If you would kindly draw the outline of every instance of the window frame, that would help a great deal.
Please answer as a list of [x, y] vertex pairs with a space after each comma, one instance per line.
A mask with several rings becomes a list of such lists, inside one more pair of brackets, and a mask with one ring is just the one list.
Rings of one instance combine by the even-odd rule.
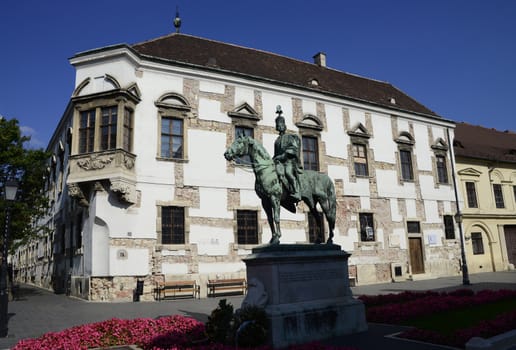
[[[301, 148], [302, 164], [304, 169], [307, 170], [320, 171], [319, 143], [319, 137], [315, 135], [307, 134], [301, 134]], [[308, 146], [309, 141], [314, 143], [310, 147], [314, 146], [313, 150], [308, 147], [305, 147], [305, 140]], [[313, 162], [309, 159], [312, 154], [315, 159]]]
[[120, 125], [118, 121], [119, 115], [118, 111], [120, 106], [114, 105], [112, 106], [104, 106], [100, 107], [100, 121], [99, 125], [100, 133], [100, 146], [99, 151], [109, 151], [117, 149], [118, 137], [118, 126]]
[[122, 141], [123, 149], [125, 149], [129, 152], [133, 152], [133, 146], [134, 124], [134, 111], [128, 107], [124, 107], [124, 111], [122, 127], [123, 132], [122, 133]]
[[[246, 209], [236, 209], [235, 212], [235, 241], [238, 246], [255, 246], [260, 244], [260, 237], [259, 212], [258, 210]], [[249, 226], [249, 221], [255, 225]], [[244, 238], [242, 242], [240, 238]], [[255, 237], [249, 237], [249, 235], [253, 236]]]
[[[247, 125], [238, 124], [234, 126], [234, 135], [235, 139], [239, 136], [239, 132], [237, 131], [241, 130], [244, 131], [243, 134], [245, 136], [249, 136], [253, 138], [254, 140], [254, 127]], [[235, 158], [235, 163], [242, 166], [251, 166], [251, 159], [249, 155], [243, 155], [245, 156]], [[248, 131], [247, 133], [245, 132]]]
[[410, 234], [420, 234], [421, 232], [421, 225], [420, 221], [414, 220], [408, 220], [406, 221], [407, 229], [407, 233]]
[[[159, 159], [176, 160], [185, 160], [185, 127], [183, 118], [179, 118], [175, 116], [166, 114], [167, 115], [161, 115], [160, 120], [160, 127], [159, 134], [160, 132], [159, 143]], [[164, 136], [171, 140], [166, 144], [169, 146], [167, 155], [163, 154]], [[180, 146], [178, 147], [178, 151], [174, 152], [174, 140], [178, 139], [180, 140]], [[170, 126], [166, 133], [164, 131], [164, 120], [168, 120]], [[181, 133], [175, 133], [174, 123], [180, 123], [179, 128]], [[175, 155], [180, 151], [179, 157]]]
[[[410, 181], [410, 182], [414, 181], [414, 170], [412, 156], [412, 149], [401, 148], [400, 150], [399, 148], [399, 156], [400, 164], [401, 180], [403, 181]], [[403, 159], [405, 158], [401, 155], [407, 155], [409, 159]]]
[[473, 255], [484, 255], [485, 253], [482, 234], [481, 232], [472, 232], [471, 234], [472, 248]]
[[[191, 115], [191, 107], [186, 98], [179, 94], [170, 92], [163, 95], [154, 103], [157, 108], [158, 118], [158, 126], [156, 131], [157, 135], [157, 142], [156, 159], [164, 161], [183, 162], [188, 162], [188, 138], [187, 127], [189, 118]], [[182, 158], [167, 157], [163, 157], [161, 152], [162, 144], [162, 124], [164, 118], [174, 118], [182, 120]]]
[[504, 209], [505, 207], [505, 202], [503, 192], [503, 188], [502, 184], [494, 183], [492, 185], [495, 207], [498, 209]]
[[443, 223], [444, 227], [445, 239], [452, 240], [452, 239], [456, 239], [454, 217], [451, 215], [443, 215]]
[[465, 182], [466, 196], [468, 207], [469, 208], [478, 208], [478, 201], [476, 187], [476, 183], [473, 181], [467, 181]]
[[96, 121], [96, 109], [94, 108], [80, 111], [79, 115], [79, 119], [78, 126], [79, 124], [78, 137], [78, 152], [81, 154], [94, 152], [95, 148]]
[[[105, 93], [83, 96], [75, 96], [71, 98], [74, 106], [73, 126], [71, 140], [71, 156], [99, 152], [109, 152], [115, 150], [121, 150], [132, 153], [132, 149], [134, 134], [131, 128], [131, 134], [126, 137], [124, 127], [124, 121], [126, 110], [131, 112], [132, 118], [131, 124], [134, 124], [134, 112], [136, 109], [136, 104], [140, 102], [139, 98], [126, 90], [116, 90]], [[111, 125], [117, 124], [115, 130], [110, 134], [114, 141], [105, 149], [102, 142], [103, 119], [102, 112], [103, 108], [116, 108], [116, 122]], [[82, 117], [84, 112], [88, 112], [93, 113], [94, 126], [89, 129], [94, 129], [93, 138], [93, 148], [88, 150], [83, 149], [83, 142], [84, 138], [81, 139], [84, 128], [82, 128]], [[123, 142], [128, 139], [129, 137], [129, 142]], [[125, 147], [129, 144], [129, 148]]]
[[435, 156], [436, 160], [436, 167], [438, 183], [443, 184], [449, 184], [449, 180], [447, 166], [447, 159], [446, 155], [438, 154]]
[[[362, 212], [364, 213], [359, 213], [359, 226], [360, 238], [360, 242], [376, 242], [376, 234], [374, 218], [374, 214], [369, 212]], [[370, 235], [367, 231], [367, 227], [371, 228], [372, 233]], [[362, 226], [365, 224], [367, 226]], [[368, 225], [371, 224], [370, 226]]]
[[[184, 206], [170, 205], [159, 205], [160, 215], [160, 229], [158, 238], [161, 245], [185, 245], [187, 241], [186, 226], [186, 209]], [[166, 223], [165, 220], [165, 210], [170, 210], [170, 235], [170, 240], [165, 242], [164, 240]], [[181, 214], [181, 221], [178, 223], [173, 220], [175, 214]], [[179, 235], [178, 232], [174, 232], [175, 229], [183, 231]], [[177, 237], [181, 237], [178, 240]], [[166, 234], [168, 235], [168, 231]]]
[[[352, 152], [354, 168], [355, 176], [360, 177], [369, 177], [369, 170], [368, 151], [368, 147], [367, 143], [357, 142], [352, 142], [351, 146], [352, 148]], [[365, 173], [361, 173], [357, 170], [359, 165], [362, 166]], [[363, 156], [360, 155], [360, 150], [357, 148], [361, 148], [363, 152]]]

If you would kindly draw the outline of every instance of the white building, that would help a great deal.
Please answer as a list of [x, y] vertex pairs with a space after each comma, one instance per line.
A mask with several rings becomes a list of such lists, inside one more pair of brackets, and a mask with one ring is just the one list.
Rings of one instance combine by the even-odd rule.
[[[145, 282], [143, 299], [151, 299], [155, 276], [163, 274], [168, 279], [194, 279], [201, 285], [201, 296], [205, 296], [207, 278], [245, 277], [245, 265], [241, 260], [255, 245], [268, 243], [271, 234], [259, 200], [254, 191], [254, 176], [249, 166], [227, 162], [222, 155], [239, 131], [249, 134], [264, 144], [271, 155], [277, 134], [274, 123], [276, 106], [281, 104], [289, 131], [303, 138], [304, 167], [327, 173], [334, 180], [337, 194], [337, 221], [334, 242], [350, 253], [350, 272], [359, 284], [375, 283], [420, 276], [425, 277], [458, 274], [460, 257], [458, 234], [451, 219], [455, 212], [454, 190], [451, 173], [453, 122], [442, 118], [390, 84], [345, 73], [326, 67], [326, 57], [321, 52], [312, 64], [261, 51], [176, 33], [138, 44], [110, 46], [77, 54], [69, 60], [76, 70], [76, 89], [48, 147], [54, 154], [50, 164], [48, 190], [53, 205], [47, 224], [54, 234], [18, 251], [13, 259], [16, 278], [61, 291], [69, 287], [72, 294], [93, 300], [131, 300], [137, 279]], [[300, 205], [296, 214], [282, 211], [282, 243], [308, 242], [314, 230], [305, 205]]]

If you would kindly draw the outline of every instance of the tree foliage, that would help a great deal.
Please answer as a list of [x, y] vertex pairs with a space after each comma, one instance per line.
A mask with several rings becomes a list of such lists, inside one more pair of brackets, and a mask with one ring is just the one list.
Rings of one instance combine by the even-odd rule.
[[[22, 135], [17, 119], [8, 120], [0, 117], [0, 189], [1, 193], [0, 200], [0, 222], [3, 229], [5, 222], [5, 215], [8, 205], [11, 210], [10, 243], [18, 239], [20, 243], [24, 243], [42, 233], [45, 229], [39, 220], [46, 212], [48, 205], [48, 200], [45, 194], [44, 188], [47, 162], [50, 155], [42, 149], [30, 149], [25, 145], [31, 138]], [[15, 180], [19, 182], [19, 188], [16, 201], [9, 203], [5, 200], [4, 191], [4, 185], [7, 180]]]

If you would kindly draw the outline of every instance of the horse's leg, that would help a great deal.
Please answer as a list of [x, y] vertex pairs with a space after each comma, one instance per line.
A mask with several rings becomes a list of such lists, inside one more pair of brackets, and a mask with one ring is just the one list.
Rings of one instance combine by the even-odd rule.
[[317, 224], [317, 228], [318, 234], [315, 240], [315, 243], [318, 244], [324, 242], [324, 227], [322, 231], [321, 232], [320, 228], [323, 227], [323, 223], [319, 213], [316, 208], [317, 202], [308, 205], [310, 212], [315, 220]]
[[329, 230], [328, 239], [326, 243], [328, 244], [332, 244], [333, 242], [334, 233], [335, 221], [335, 215], [331, 212], [330, 208], [329, 199], [320, 202], [320, 204], [323, 210], [325, 216], [328, 223]]
[[275, 234], [272, 238], [270, 244], [279, 244], [280, 242], [281, 233], [280, 222], [280, 212], [281, 208], [280, 201], [280, 197], [278, 196], [271, 196], [272, 215], [275, 227]]
[[276, 235], [276, 230], [273, 216], [271, 202], [267, 199], [262, 199], [262, 206], [267, 216], [267, 218], [271, 231], [272, 237], [269, 243], [269, 244], [273, 244], [277, 240]]

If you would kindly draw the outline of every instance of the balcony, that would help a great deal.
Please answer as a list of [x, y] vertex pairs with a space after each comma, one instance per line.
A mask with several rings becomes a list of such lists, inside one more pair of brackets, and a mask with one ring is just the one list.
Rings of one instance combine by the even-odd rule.
[[75, 155], [71, 156], [69, 160], [70, 171], [67, 181], [70, 196], [77, 198], [85, 205], [86, 198], [83, 193], [81, 184], [89, 183], [93, 183], [104, 180], [109, 180], [110, 184], [110, 190], [118, 194], [121, 199], [129, 203], [136, 203], [136, 191], [135, 186], [136, 180], [135, 167], [134, 169], [136, 156], [133, 154], [121, 149], [114, 150]]

